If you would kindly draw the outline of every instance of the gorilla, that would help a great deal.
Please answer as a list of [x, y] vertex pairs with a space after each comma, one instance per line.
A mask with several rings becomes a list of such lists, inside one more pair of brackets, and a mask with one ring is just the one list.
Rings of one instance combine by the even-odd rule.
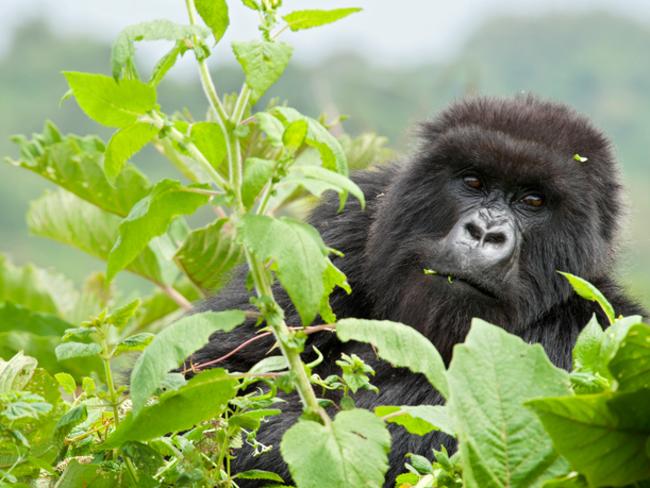
[[[585, 118], [563, 104], [523, 96], [514, 98], [475, 98], [457, 101], [432, 120], [419, 125], [419, 147], [408, 160], [359, 172], [353, 176], [368, 200], [364, 211], [356, 201], [350, 201], [341, 213], [335, 198], [326, 199], [313, 213], [310, 221], [321, 233], [327, 245], [344, 253], [333, 261], [347, 276], [353, 293], [335, 292], [330, 299], [336, 316], [400, 321], [413, 327], [430, 339], [447, 363], [451, 358], [453, 345], [464, 340], [473, 316], [499, 325], [531, 343], [541, 343], [552, 361], [561, 368], [571, 368], [571, 350], [581, 329], [595, 312], [603, 325], [607, 323], [598, 306], [577, 296], [557, 270], [566, 271], [590, 280], [610, 300], [618, 314], [648, 314], [625, 294], [612, 277], [622, 210], [622, 192], [619, 169], [608, 140]], [[381, 392], [360, 391], [355, 397], [357, 406], [439, 404], [443, 400], [422, 375], [391, 367], [377, 359], [368, 345], [338, 342], [332, 333], [310, 334], [308, 344], [316, 345], [326, 358], [316, 371], [322, 377], [340, 372], [334, 363], [343, 353], [359, 355], [377, 371], [372, 380]], [[258, 441], [275, 446], [270, 452], [254, 458], [246, 449], [239, 451], [233, 465], [235, 471], [255, 468], [273, 470], [291, 479], [277, 449], [282, 435], [295, 421], [301, 410], [299, 399], [289, 396], [280, 416], [270, 419], [258, 432]], [[454, 448], [453, 439], [437, 431], [424, 437], [412, 436], [400, 427], [391, 426], [392, 446], [385, 486], [393, 486], [396, 475], [403, 471], [404, 455], [410, 452], [431, 457], [431, 448]], [[228, 334], [217, 333], [187, 363], [203, 363], [223, 356], [253, 336], [256, 330], [252, 321]], [[243, 271], [223, 293], [199, 305], [197, 310], [251, 309]], [[265, 356], [274, 343], [267, 337], [215, 364], [231, 371], [245, 371]], [[277, 288], [277, 296], [290, 326], [301, 323], [287, 295]], [[315, 357], [307, 348], [305, 359]]]

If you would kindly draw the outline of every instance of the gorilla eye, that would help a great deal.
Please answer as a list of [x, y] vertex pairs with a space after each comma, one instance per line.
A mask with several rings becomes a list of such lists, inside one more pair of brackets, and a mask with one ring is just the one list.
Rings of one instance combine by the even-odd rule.
[[525, 196], [521, 199], [521, 202], [528, 206], [538, 208], [543, 206], [545, 202], [543, 195], [536, 193], [532, 193]]
[[463, 177], [463, 183], [464, 181], [465, 185], [471, 188], [476, 190], [480, 190], [483, 189], [483, 184], [481, 180], [476, 176], [470, 175]]

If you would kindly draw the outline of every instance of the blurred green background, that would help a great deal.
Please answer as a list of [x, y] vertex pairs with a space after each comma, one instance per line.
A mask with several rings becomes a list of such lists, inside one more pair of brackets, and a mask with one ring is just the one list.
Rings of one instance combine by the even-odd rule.
[[[273, 91], [273, 95], [291, 100], [291, 104], [309, 115], [343, 113], [350, 117], [343, 125], [352, 135], [371, 130], [388, 137], [390, 146], [400, 153], [407, 153], [412, 142], [409, 136], [415, 122], [436, 112], [450, 101], [465, 94], [511, 95], [525, 90], [569, 103], [590, 117], [610, 136], [622, 164], [629, 197], [629, 220], [622, 242], [622, 257], [618, 273], [631, 292], [650, 307], [650, 61], [650, 30], [647, 23], [605, 13], [583, 11], [512, 17], [487, 17], [476, 25], [460, 47], [434, 63], [421, 59], [407, 64], [386, 64], [381, 62], [381, 52], [364, 52], [340, 49], [317, 61], [294, 63]], [[64, 132], [97, 133], [107, 137], [106, 131], [91, 123], [70, 100], [59, 107], [59, 99], [67, 89], [60, 71], [64, 69], [100, 72], [109, 72], [110, 43], [95, 36], [52, 28], [50, 23], [33, 19], [14, 28], [0, 57], [0, 155], [18, 156], [8, 137], [13, 134], [40, 131], [46, 118], [53, 120]], [[4, 163], [0, 164], [0, 252], [7, 252], [18, 264], [30, 261], [43, 266], [52, 266], [79, 282], [90, 270], [102, 269], [101, 263], [60, 245], [28, 235], [24, 218], [30, 200], [38, 197], [47, 184], [32, 174]], [[188, 73], [165, 81], [161, 86], [160, 100], [164, 110], [169, 112], [186, 107], [198, 114], [205, 108], [198, 80]], [[221, 91], [236, 90], [243, 80], [235, 65], [222, 63], [213, 70]], [[145, 152], [135, 158], [151, 172], [163, 171], [153, 153]], [[345, 28], [355, 30], [355, 23], [367, 22], [360, 16], [348, 22]], [[124, 18], [123, 26], [133, 22]]]

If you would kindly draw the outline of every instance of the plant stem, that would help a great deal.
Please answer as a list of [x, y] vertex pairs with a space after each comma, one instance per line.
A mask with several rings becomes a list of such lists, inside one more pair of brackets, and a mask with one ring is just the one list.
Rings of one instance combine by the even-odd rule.
[[[229, 163], [229, 175], [233, 175], [233, 169], [230, 165], [232, 161], [232, 150], [226, 123], [228, 116], [224, 107], [219, 97], [205, 60], [196, 58], [199, 65], [199, 73], [204, 93], [217, 117], [217, 122], [220, 127], [223, 134], [226, 147], [227, 159]], [[191, 25], [197, 25], [195, 10], [194, 0], [186, 0], [186, 7], [189, 19]], [[198, 42], [195, 35], [194, 42]], [[231, 181], [232, 183], [232, 176], [230, 176]]]
[[[267, 324], [272, 330], [282, 353], [288, 361], [290, 371], [294, 374], [296, 388], [305, 409], [309, 412], [319, 415], [325, 425], [329, 425], [331, 421], [324, 409], [319, 404], [314, 391], [305, 370], [305, 366], [301, 359], [298, 351], [287, 343], [287, 339], [292, 333], [284, 320], [277, 314], [272, 314], [265, 319]], [[251, 269], [257, 293], [260, 297], [264, 296], [272, 300], [273, 304], [280, 308], [275, 300], [266, 269], [261, 261], [246, 250], [247, 261]]]
[[110, 360], [106, 354], [107, 346], [108, 345], [104, 344], [104, 348], [105, 352], [102, 356], [102, 361], [104, 369], [105, 379], [109, 395], [110, 403], [113, 411], [114, 417], [114, 422], [115, 426], [119, 426], [119, 414], [118, 410], [119, 400], [117, 392], [115, 388], [110, 365]]
[[186, 311], [192, 310], [192, 306], [191, 302], [186, 299], [181, 293], [171, 286], [165, 285], [160, 285], [160, 287], [164, 293], [168, 295], [179, 307]]

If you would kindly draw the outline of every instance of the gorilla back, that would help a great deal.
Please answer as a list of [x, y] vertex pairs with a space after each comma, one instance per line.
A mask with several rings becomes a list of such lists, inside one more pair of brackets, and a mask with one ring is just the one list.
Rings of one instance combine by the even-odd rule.
[[[557, 270], [570, 272], [593, 282], [622, 314], [648, 315], [623, 293], [611, 277], [622, 210], [619, 171], [607, 139], [585, 118], [564, 105], [527, 97], [504, 99], [478, 98], [457, 102], [431, 121], [420, 125], [418, 151], [406, 161], [357, 173], [354, 178], [364, 191], [368, 203], [365, 210], [351, 200], [340, 214], [335, 199], [326, 200], [310, 217], [328, 245], [344, 253], [334, 262], [347, 276], [353, 293], [335, 292], [330, 300], [336, 316], [394, 320], [411, 325], [431, 340], [447, 362], [451, 359], [453, 346], [464, 339], [473, 316], [498, 324], [530, 342], [540, 342], [556, 365], [567, 368], [571, 366], [571, 349], [579, 332], [593, 314], [601, 314], [596, 305], [576, 297]], [[323, 376], [334, 372], [334, 362], [342, 352], [358, 354], [376, 369], [374, 381], [381, 393], [361, 392], [354, 399], [363, 408], [384, 404], [437, 404], [442, 400], [422, 376], [391, 368], [375, 359], [371, 350], [360, 344], [339, 344], [331, 334], [316, 334], [309, 338], [327, 357], [317, 372]], [[235, 469], [267, 468], [287, 474], [277, 448], [283, 433], [301, 412], [298, 398], [289, 398], [284, 412], [261, 428], [257, 438], [276, 447], [257, 459], [242, 452], [235, 461]], [[391, 428], [392, 446], [386, 485], [391, 487], [408, 451], [427, 456], [442, 443], [454, 447], [442, 433], [433, 433], [423, 438], [412, 436], [399, 428]], [[213, 335], [209, 343], [189, 359], [197, 364], [225, 355], [254, 334], [254, 325], [250, 322], [231, 333]], [[250, 308], [243, 273], [224, 293], [199, 305], [198, 309]], [[263, 357], [272, 344], [267, 340], [240, 351], [218, 366], [244, 372]], [[276, 290], [290, 325], [300, 322], [286, 294]]]

